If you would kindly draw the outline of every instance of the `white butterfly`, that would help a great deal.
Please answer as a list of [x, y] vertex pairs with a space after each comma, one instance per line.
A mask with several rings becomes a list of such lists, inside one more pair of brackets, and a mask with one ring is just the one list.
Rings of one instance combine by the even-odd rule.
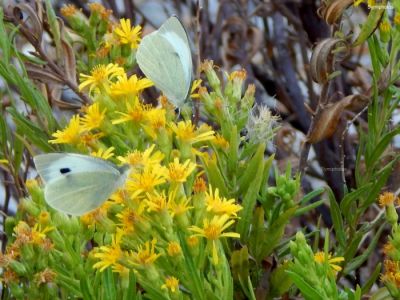
[[111, 163], [99, 158], [79, 154], [63, 153], [51, 153], [38, 155], [33, 158], [37, 171], [45, 183], [45, 201], [52, 207], [62, 212], [73, 215], [82, 215], [98, 207], [107, 200], [110, 195], [123, 185], [128, 174], [129, 169], [126, 165], [120, 168]]
[[188, 38], [185, 30], [178, 18], [174, 16], [168, 19], [158, 30], [144, 37], [140, 44], [136, 54], [136, 58], [139, 65], [144, 74], [154, 83], [156, 87], [160, 89], [175, 106], [179, 108], [183, 105], [187, 97], [191, 85], [192, 71], [192, 61]]

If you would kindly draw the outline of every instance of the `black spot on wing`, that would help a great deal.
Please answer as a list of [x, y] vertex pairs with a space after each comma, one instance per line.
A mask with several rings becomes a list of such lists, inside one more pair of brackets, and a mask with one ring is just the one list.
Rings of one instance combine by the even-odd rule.
[[70, 168], [61, 168], [60, 171], [61, 174], [66, 174], [72, 171], [71, 170]]

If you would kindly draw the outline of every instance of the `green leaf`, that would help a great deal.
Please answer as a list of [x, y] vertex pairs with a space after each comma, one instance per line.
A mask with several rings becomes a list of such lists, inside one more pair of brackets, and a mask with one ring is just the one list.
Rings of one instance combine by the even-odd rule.
[[34, 123], [30, 121], [15, 110], [16, 109], [11, 107], [6, 110], [12, 115], [14, 121], [16, 124], [19, 132], [23, 132], [26, 137], [36, 146], [45, 152], [50, 152], [54, 151], [54, 148], [48, 144], [48, 136], [38, 127]]
[[259, 171], [260, 167], [264, 165], [264, 155], [265, 145], [261, 144], [260, 144], [257, 149], [254, 155], [249, 162], [247, 167], [245, 171], [242, 176], [239, 177], [238, 184], [239, 187], [238, 191], [238, 195], [243, 195], [247, 190], [248, 192], [250, 185], [252, 190], [253, 188], [253, 182], [255, 174]]
[[222, 197], [228, 197], [231, 195], [230, 194], [227, 188], [227, 185], [224, 178], [217, 165], [217, 161], [212, 159], [210, 159], [206, 161], [202, 158], [202, 163], [206, 171], [209, 182], [212, 186], [214, 188], [218, 188]]
[[294, 283], [301, 292], [305, 299], [319, 300], [323, 300], [323, 299], [320, 295], [317, 290], [316, 290], [305, 281], [304, 281], [302, 277], [295, 273], [291, 271], [285, 271], [287, 272]]
[[362, 254], [356, 257], [346, 264], [346, 266], [344, 270], [344, 274], [348, 274], [357, 268], [365, 262], [369, 257], [373, 250], [375, 250], [377, 244], [385, 225], [386, 224], [382, 224], [378, 230], [373, 236], [372, 240], [369, 244], [366, 250], [363, 251]]
[[330, 202], [330, 211], [332, 219], [333, 225], [334, 231], [335, 229], [335, 234], [340, 246], [344, 249], [346, 246], [346, 237], [343, 222], [342, 216], [339, 205], [338, 204], [336, 200], [335, 196], [330, 188], [327, 188], [327, 190]]
[[317, 196], [323, 194], [321, 193], [325, 192], [325, 188], [320, 188], [313, 191], [312, 191], [303, 197], [300, 201], [300, 205], [303, 205], [307, 203], [311, 200]]
[[237, 131], [237, 127], [233, 125], [232, 129], [231, 136], [230, 134], [229, 148], [227, 165], [228, 169], [228, 173], [230, 177], [234, 176], [238, 167], [238, 153], [239, 145], [238, 140], [239, 142], [239, 137]]
[[241, 241], [248, 241], [249, 228], [252, 218], [254, 209], [259, 192], [263, 177], [262, 178], [264, 168], [263, 157], [265, 146], [261, 144], [252, 160], [253, 161], [258, 161], [259, 163], [255, 169], [255, 171], [252, 176], [251, 187], [248, 188], [242, 201], [242, 205], [243, 209], [239, 213], [239, 220], [236, 227], [237, 232], [240, 234]]
[[2, 54], [2, 60], [7, 64], [10, 60], [11, 44], [3, 21], [4, 19], [4, 13], [2, 7], [0, 7], [0, 46]]
[[256, 260], [259, 262], [264, 258], [268, 256], [272, 253], [283, 237], [285, 228], [296, 211], [297, 209], [297, 205], [287, 210], [278, 216], [274, 223], [269, 226], [265, 231], [263, 241], [261, 241], [260, 250], [259, 254], [257, 255]]
[[366, 156], [365, 160], [367, 168], [370, 168], [375, 165], [380, 163], [382, 154], [387, 148], [389, 144], [390, 144], [394, 137], [400, 133], [400, 127], [397, 128], [387, 133], [383, 136], [379, 142], [374, 148], [373, 152], [370, 155]]
[[381, 269], [381, 263], [378, 263], [378, 264], [374, 270], [374, 272], [370, 275], [368, 279], [364, 284], [361, 291], [361, 295], [362, 293], [363, 295], [368, 293], [380, 275]]
[[314, 202], [313, 203], [303, 207], [298, 208], [295, 214], [296, 217], [300, 216], [312, 210], [321, 205], [325, 202], [325, 199], [321, 199], [321, 200]]
[[371, 204], [375, 202], [381, 190], [386, 183], [393, 169], [394, 164], [397, 162], [397, 158], [393, 160], [380, 170], [376, 176], [378, 179], [375, 178], [374, 183], [371, 190], [368, 192], [368, 196], [365, 201], [361, 202], [360, 208], [364, 210], [368, 208]]
[[362, 197], [370, 188], [372, 185], [372, 183], [369, 183], [345, 195], [342, 200], [340, 206], [341, 210], [343, 214], [349, 222], [352, 218], [354, 212], [350, 209], [353, 204], [355, 204], [355, 201]]
[[110, 300], [117, 299], [116, 289], [116, 285], [114, 275], [111, 268], [108, 268], [102, 272], [102, 279], [104, 295], [104, 298]]
[[90, 282], [89, 281], [90, 275], [86, 276], [88, 277], [82, 276], [81, 275], [80, 282], [80, 287], [82, 294], [84, 300], [92, 300], [96, 299], [95, 295], [94, 294], [93, 288]]
[[[368, 39], [369, 36], [375, 31], [378, 26], [381, 19], [385, 11], [384, 9], [371, 9], [366, 21], [364, 22], [360, 32], [358, 36], [352, 45], [354, 47], [355, 47], [361, 44]], [[382, 5], [386, 5], [388, 1], [384, 0], [381, 0], [383, 1], [379, 4]]]
[[200, 300], [205, 299], [204, 296], [204, 286], [199, 274], [199, 271], [194, 262], [189, 250], [182, 232], [178, 232], [180, 243], [180, 244], [182, 248], [182, 251], [184, 255], [184, 264], [185, 264], [188, 276], [188, 279], [190, 283], [191, 291], [193, 295], [193, 299], [198, 299]]

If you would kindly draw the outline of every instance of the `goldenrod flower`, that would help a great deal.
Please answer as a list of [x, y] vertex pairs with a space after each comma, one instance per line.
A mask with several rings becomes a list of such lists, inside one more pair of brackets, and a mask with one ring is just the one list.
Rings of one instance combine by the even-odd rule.
[[162, 289], [170, 290], [173, 294], [174, 293], [179, 290], [179, 280], [173, 276], [168, 276], [165, 280], [165, 284], [162, 285], [161, 288]]
[[140, 265], [145, 266], [153, 264], [161, 254], [156, 254], [155, 250], [155, 246], [158, 240], [154, 239], [150, 242], [148, 240], [144, 245], [140, 245], [137, 252], [132, 254], [132, 263]]
[[109, 147], [108, 149], [104, 150], [105, 149], [100, 149], [96, 152], [91, 152], [91, 156], [92, 156], [104, 159], [104, 160], [108, 160], [108, 159], [113, 157], [114, 155], [113, 151], [116, 149], [113, 147]]
[[105, 136], [106, 135], [102, 132], [97, 133], [93, 133], [85, 131], [86, 132], [82, 132], [80, 137], [81, 143], [82, 144], [91, 148], [95, 148], [95, 146], [94, 146], [96, 143], [100, 138]]
[[200, 96], [198, 92], [198, 90], [196, 93], [196, 89], [197, 91], [199, 87], [200, 89], [200, 84], [201, 86], [202, 80], [200, 79], [198, 79], [193, 81], [190, 94], [190, 98], [195, 99], [201, 98], [200, 97]]
[[102, 246], [98, 248], [99, 252], [94, 254], [94, 257], [99, 259], [99, 261], [93, 265], [93, 268], [98, 269], [102, 272], [107, 268], [112, 266], [113, 268], [119, 266], [118, 260], [122, 258], [124, 254], [120, 246], [121, 241], [123, 234], [122, 230], [117, 230], [117, 232], [112, 236], [112, 240], [111, 245], [107, 246]]
[[46, 237], [46, 234], [51, 231], [55, 229], [55, 227], [53, 226], [41, 226], [43, 225], [36, 223], [38, 224], [35, 224], [31, 231], [31, 242], [34, 244], [38, 244], [38, 245], [42, 244]]
[[147, 122], [153, 130], [158, 130], [156, 129], [164, 128], [166, 124], [166, 113], [165, 109], [157, 108], [153, 108], [155, 109], [151, 109], [146, 112], [146, 120]]
[[74, 15], [78, 12], [78, 10], [75, 5], [71, 4], [66, 4], [68, 5], [64, 5], [60, 10], [61, 14], [65, 17], [70, 17]]
[[144, 202], [148, 208], [147, 209], [148, 212], [153, 212], [151, 211], [160, 212], [168, 209], [168, 202], [166, 194], [165, 196], [165, 192], [164, 190], [160, 193], [156, 192], [158, 191], [154, 191], [151, 193], [146, 193], [147, 198]]
[[153, 84], [148, 78], [139, 79], [135, 74], [129, 77], [129, 79], [128, 79], [126, 74], [121, 75], [123, 76], [118, 77], [118, 81], [111, 85], [110, 90], [110, 94], [113, 96], [126, 96], [134, 98], [135, 97], [143, 90], [154, 85]]
[[177, 125], [174, 123], [170, 123], [169, 125], [172, 130], [176, 135], [177, 139], [183, 142], [190, 143], [188, 144], [193, 144], [214, 139], [214, 131], [210, 130], [202, 132], [202, 130], [196, 129], [194, 125], [192, 124], [191, 120], [187, 120], [189, 121], [180, 121]]
[[120, 23], [118, 27], [114, 30], [114, 32], [119, 38], [120, 43], [123, 44], [130, 44], [132, 49], [136, 49], [141, 39], [140, 37], [141, 33], [141, 26], [139, 26], [131, 27], [131, 23], [129, 19], [120, 19]]
[[102, 113], [101, 111], [100, 113], [100, 107], [99, 103], [94, 103], [94, 104], [90, 106], [86, 109], [86, 113], [84, 117], [81, 118], [81, 125], [84, 130], [88, 130], [89, 131], [93, 129], [100, 128], [102, 124], [105, 117], [106, 109], [103, 109]]
[[132, 121], [138, 124], [142, 123], [144, 120], [146, 111], [149, 109], [147, 105], [142, 105], [139, 101], [135, 101], [135, 105], [133, 107], [128, 101], [126, 104], [126, 113], [124, 112], [118, 112], [116, 113], [122, 116], [122, 117], [113, 120], [112, 123], [113, 125]]
[[134, 192], [134, 195], [138, 195], [143, 192], [150, 192], [158, 185], [163, 184], [166, 180], [164, 176], [160, 165], [154, 165], [152, 166], [146, 166], [143, 172], [131, 174], [129, 179], [127, 183], [127, 189]]
[[135, 231], [136, 224], [143, 218], [141, 215], [143, 211], [143, 204], [142, 207], [137, 209], [126, 208], [121, 212], [115, 215], [120, 221], [122, 223], [118, 224], [121, 225], [124, 233], [131, 233]]
[[178, 158], [174, 158], [174, 161], [168, 164], [168, 168], [166, 169], [165, 170], [165, 176], [170, 182], [177, 183], [182, 183], [186, 181], [186, 180], [196, 168], [196, 164], [192, 162], [188, 159], [182, 164], [180, 163]]
[[52, 140], [49, 140], [49, 143], [54, 144], [68, 144], [75, 145], [79, 143], [80, 143], [80, 134], [82, 130], [80, 124], [80, 119], [79, 115], [74, 115], [71, 119], [67, 127], [62, 130], [58, 130], [54, 133], [51, 135], [56, 138]]
[[174, 242], [169, 242], [168, 245], [167, 251], [168, 255], [173, 257], [176, 256], [180, 255], [182, 252], [182, 250], [180, 244], [177, 242], [172, 241]]
[[206, 197], [207, 211], [214, 213], [212, 214], [222, 215], [227, 214], [225, 215], [237, 217], [237, 212], [241, 210], [243, 208], [240, 205], [235, 203], [235, 199], [231, 199], [227, 200], [226, 198], [222, 197], [219, 196], [219, 189], [217, 188], [215, 189], [215, 193], [213, 194], [212, 188], [210, 184], [209, 187], [209, 192], [206, 192]]
[[382, 207], [388, 206], [393, 204], [395, 202], [396, 198], [396, 197], [393, 193], [389, 192], [385, 192], [379, 196], [379, 205]]
[[157, 150], [156, 152], [152, 153], [155, 148], [155, 144], [154, 144], [148, 148], [143, 152], [137, 151], [139, 150], [135, 150], [132, 152], [128, 152], [124, 157], [120, 156], [116, 158], [125, 164], [129, 164], [131, 166], [135, 168], [142, 169], [147, 165], [159, 164], [164, 158], [164, 154]]
[[196, 194], [203, 192], [205, 192], [207, 189], [206, 183], [204, 179], [201, 177], [197, 177], [193, 185], [193, 192]]
[[170, 198], [170, 200], [168, 204], [169, 208], [172, 213], [171, 215], [174, 216], [179, 216], [185, 213], [189, 210], [193, 208], [193, 206], [189, 206], [190, 200], [191, 199], [182, 199], [179, 201], [174, 201], [175, 196], [174, 198]]
[[336, 264], [344, 261], [344, 257], [332, 257], [331, 254], [327, 254], [327, 255], [323, 252], [321, 252], [321, 251], [314, 254], [314, 259], [317, 263], [322, 264], [326, 262], [326, 260], [327, 260], [330, 267], [333, 271], [338, 272], [342, 270], [342, 268]]
[[226, 229], [231, 226], [234, 222], [233, 220], [229, 220], [229, 215], [223, 215], [221, 216], [214, 216], [211, 220], [207, 219], [207, 218], [203, 220], [203, 227], [201, 228], [197, 226], [192, 226], [188, 229], [195, 232], [194, 236], [198, 236], [205, 237], [209, 243], [212, 243], [212, 259], [214, 264], [217, 265], [218, 263], [218, 257], [217, 242], [219, 238], [225, 237], [240, 238], [240, 234], [235, 232], [222, 232]]
[[218, 134], [216, 134], [215, 137], [215, 139], [211, 142], [215, 145], [225, 150], [227, 150], [229, 147], [229, 143], [222, 135]]
[[49, 268], [45, 268], [44, 270], [36, 274], [35, 275], [35, 280], [39, 285], [41, 284], [45, 284], [54, 282], [55, 279], [57, 274], [55, 274], [57, 273]]
[[79, 86], [79, 91], [89, 87], [89, 93], [96, 89], [102, 89], [108, 91], [111, 80], [112, 79], [119, 76], [123, 76], [125, 73], [124, 69], [116, 64], [111, 63], [107, 65], [98, 65], [93, 68], [90, 75], [82, 74], [81, 72], [80, 77], [81, 84]]

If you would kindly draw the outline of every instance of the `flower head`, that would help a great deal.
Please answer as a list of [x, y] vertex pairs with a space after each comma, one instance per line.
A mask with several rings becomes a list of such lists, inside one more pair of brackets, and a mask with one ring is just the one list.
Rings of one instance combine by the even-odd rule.
[[155, 246], [158, 240], [154, 239], [150, 242], [150, 241], [145, 242], [145, 244], [138, 247], [138, 251], [137, 252], [133, 254], [132, 261], [135, 265], [136, 264], [144, 266], [153, 264], [161, 255], [160, 253], [156, 254], [155, 250]]
[[169, 163], [168, 167], [166, 170], [165, 175], [167, 179], [171, 182], [177, 183], [180, 182], [182, 183], [186, 181], [187, 177], [191, 175], [191, 174], [196, 168], [196, 164], [190, 161], [190, 159], [186, 160], [183, 164], [180, 163], [178, 158], [174, 158], [173, 162]]
[[334, 272], [338, 272], [342, 270], [342, 268], [338, 265], [336, 264], [344, 261], [344, 257], [332, 257], [331, 254], [327, 254], [321, 251], [316, 253], [315, 252], [314, 259], [317, 263], [322, 264], [326, 262], [327, 261], [330, 267]]
[[208, 241], [208, 242], [212, 243], [212, 259], [214, 264], [218, 264], [218, 259], [217, 240], [223, 237], [240, 238], [240, 234], [235, 232], [222, 232], [226, 229], [231, 226], [234, 222], [233, 220], [229, 220], [229, 215], [223, 215], [221, 216], [214, 216], [212, 220], [207, 219], [207, 218], [203, 220], [203, 227], [201, 228], [197, 226], [193, 226], [189, 227], [189, 230], [195, 232], [194, 236], [198, 236], [205, 237]]
[[79, 91], [89, 87], [89, 92], [92, 93], [92, 91], [101, 89], [108, 91], [111, 80], [112, 79], [119, 76], [123, 76], [125, 73], [124, 69], [115, 64], [111, 63], [107, 65], [98, 65], [94, 67], [91, 71], [90, 75], [80, 73], [80, 79], [81, 83], [79, 86]]
[[393, 193], [389, 192], [385, 192], [379, 196], [379, 205], [382, 207], [388, 206], [393, 204], [395, 202], [396, 198], [396, 197]]
[[150, 80], [146, 78], [140, 79], [134, 74], [128, 78], [126, 74], [121, 75], [123, 76], [118, 77], [118, 81], [111, 85], [110, 90], [111, 95], [114, 96], [128, 96], [132, 98], [136, 97], [141, 91], [147, 88], [152, 86], [153, 84]]
[[173, 276], [170, 276], [165, 279], [165, 284], [162, 285], [161, 288], [162, 289], [170, 290], [173, 294], [174, 293], [179, 290], [179, 280]]
[[80, 119], [79, 115], [74, 115], [71, 119], [67, 127], [62, 130], [58, 130], [54, 133], [51, 135], [56, 139], [49, 140], [49, 143], [54, 144], [68, 144], [75, 145], [79, 143], [80, 143], [80, 134], [82, 130], [81, 126], [80, 125]]
[[174, 123], [169, 124], [172, 130], [176, 135], [177, 139], [183, 142], [193, 144], [214, 139], [214, 131], [210, 130], [205, 131], [200, 129], [200, 128], [196, 130], [195, 126], [194, 126], [190, 120], [188, 121], [180, 121], [177, 125]]
[[105, 117], [106, 109], [103, 109], [102, 113], [101, 111], [100, 113], [100, 106], [98, 102], [97, 102], [87, 108], [85, 116], [81, 118], [81, 125], [84, 130], [88, 130], [89, 131], [93, 129], [100, 128], [102, 124]]
[[231, 199], [227, 200], [226, 198], [222, 197], [219, 196], [219, 189], [217, 188], [215, 189], [215, 193], [213, 193], [211, 185], [209, 186], [209, 190], [208, 194], [206, 191], [206, 197], [207, 211], [211, 212], [218, 215], [223, 215], [225, 214], [229, 216], [233, 216], [235, 217], [237, 216], [237, 212], [241, 210], [242, 208], [240, 205], [235, 203], [235, 199]]
[[123, 252], [121, 249], [120, 245], [123, 234], [122, 231], [117, 230], [116, 234], [113, 235], [111, 245], [107, 246], [101, 246], [98, 250], [98, 252], [94, 254], [95, 259], [96, 258], [100, 260], [92, 266], [94, 267], [92, 268], [99, 269], [101, 272], [111, 266], [116, 267], [119, 265], [118, 260], [123, 257]]
[[131, 27], [131, 23], [129, 19], [120, 19], [120, 23], [118, 27], [117, 27], [114, 32], [119, 38], [119, 40], [121, 44], [130, 44], [130, 45], [132, 49], [136, 49], [141, 39], [140, 37], [141, 33], [141, 26], [139, 26]]

